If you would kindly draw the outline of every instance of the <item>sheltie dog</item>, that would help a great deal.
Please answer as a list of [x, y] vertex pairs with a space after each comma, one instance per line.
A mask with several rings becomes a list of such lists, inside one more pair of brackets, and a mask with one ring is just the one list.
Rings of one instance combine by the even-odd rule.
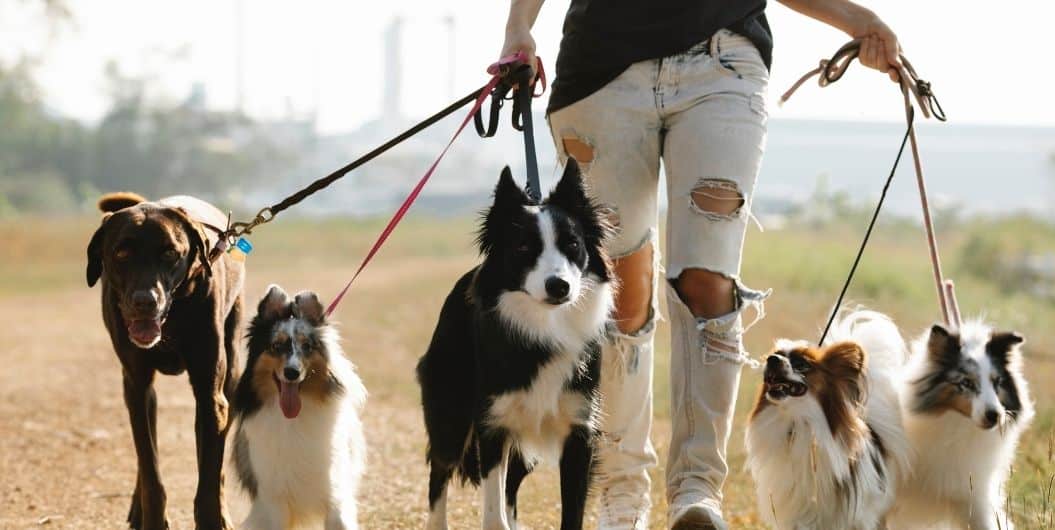
[[874, 530], [884, 528], [884, 518], [895, 502], [895, 491], [900, 479], [909, 473], [910, 449], [903, 427], [895, 376], [906, 355], [904, 342], [892, 320], [871, 311], [854, 311], [835, 322], [829, 340], [821, 347], [810, 347], [806, 342], [777, 341], [776, 351], [767, 358], [762, 388], [747, 428], [748, 465], [756, 485], [760, 513], [771, 527], [782, 530], [827, 529]]
[[955, 332], [936, 324], [914, 343], [902, 393], [906, 431], [914, 449], [913, 472], [899, 488], [896, 508], [891, 517], [891, 529], [931, 528], [938, 524], [950, 524], [970, 530], [1010, 530], [1014, 522], [1004, 512], [1006, 497], [1004, 489], [1020, 435], [1028, 426], [1034, 413], [1026, 381], [1022, 374], [1021, 336], [1013, 332], [998, 332], [982, 322], [968, 322]]
[[234, 445], [234, 462], [240, 482], [252, 499], [251, 511], [242, 526], [252, 530], [265, 530], [324, 525], [327, 530], [358, 530], [356, 494], [365, 462], [365, 447], [359, 413], [365, 401], [366, 392], [352, 364], [343, 354], [336, 331], [326, 321], [322, 304], [313, 292], [301, 292], [291, 299], [280, 287], [272, 285], [259, 304], [257, 313], [250, 324], [247, 367], [236, 389], [234, 411], [238, 423]]
[[446, 529], [446, 487], [453, 475], [483, 488], [483, 528], [512, 529], [516, 524], [516, 495], [522, 480], [540, 461], [559, 461], [562, 511], [561, 530], [581, 529], [595, 451], [600, 352], [613, 304], [613, 289], [609, 261], [601, 247], [608, 231], [598, 206], [588, 198], [576, 162], [569, 160], [560, 182], [544, 202], [535, 203], [515, 183], [508, 168], [503, 171], [494, 193], [494, 202], [482, 220], [477, 242], [484, 261], [459, 279], [443, 305], [431, 343], [417, 367], [429, 445], [429, 529]]

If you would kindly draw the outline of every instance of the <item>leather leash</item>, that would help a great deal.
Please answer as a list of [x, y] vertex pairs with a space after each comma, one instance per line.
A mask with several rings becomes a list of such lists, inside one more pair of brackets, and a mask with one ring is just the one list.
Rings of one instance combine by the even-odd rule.
[[[859, 250], [818, 344], [823, 344], [839, 311], [845, 295], [851, 283], [877, 220], [907, 141], [911, 146], [924, 223], [941, 313], [946, 326], [957, 329], [961, 326], [961, 318], [952, 280], [945, 280], [942, 272], [941, 261], [931, 215], [927, 191], [920, 158], [914, 124], [915, 110], [913, 98], [925, 118], [933, 118], [944, 122], [947, 118], [929, 83], [919, 78], [913, 66], [904, 55], [899, 54], [901, 64], [897, 68], [900, 87], [903, 97], [906, 120], [906, 132]], [[818, 86], [825, 87], [841, 79], [851, 63], [860, 54], [860, 40], [856, 39], [840, 47], [831, 58], [821, 60], [819, 66], [803, 75], [780, 97], [780, 103], [784, 103], [801, 85], [814, 76], [818, 76]]]

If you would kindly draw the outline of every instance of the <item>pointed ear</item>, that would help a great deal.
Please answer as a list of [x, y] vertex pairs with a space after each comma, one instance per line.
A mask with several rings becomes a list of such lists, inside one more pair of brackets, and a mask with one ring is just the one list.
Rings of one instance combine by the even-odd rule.
[[317, 327], [323, 324], [325, 320], [325, 311], [316, 293], [308, 291], [303, 291], [294, 296], [293, 315], [298, 318], [302, 319]]
[[102, 245], [108, 230], [107, 223], [112, 215], [112, 212], [107, 212], [102, 217], [101, 225], [93, 235], [87, 248], [87, 257], [86, 280], [89, 287], [93, 287], [97, 282], [101, 276], [103, 268], [102, 251], [103, 253]]
[[269, 320], [275, 320], [287, 318], [292, 315], [292, 305], [288, 294], [279, 285], [271, 284], [267, 292], [258, 305], [258, 315]]
[[492, 206], [483, 213], [476, 241], [481, 254], [489, 254], [496, 244], [501, 240], [504, 228], [509, 222], [509, 217], [518, 209], [532, 202], [514, 180], [510, 169], [507, 165], [503, 170], [494, 191]]
[[509, 166], [505, 166], [502, 171], [498, 182], [494, 191], [494, 206], [522, 206], [531, 202], [526, 193], [518, 186], [513, 177]]
[[546, 200], [547, 203], [552, 204], [568, 212], [576, 213], [584, 211], [590, 204], [580, 169], [575, 159], [569, 157], [563, 174], [557, 185]]
[[959, 349], [958, 338], [954, 337], [946, 328], [939, 324], [934, 324], [930, 330], [927, 342], [928, 355], [933, 361], [944, 364], [957, 358], [959, 354]]

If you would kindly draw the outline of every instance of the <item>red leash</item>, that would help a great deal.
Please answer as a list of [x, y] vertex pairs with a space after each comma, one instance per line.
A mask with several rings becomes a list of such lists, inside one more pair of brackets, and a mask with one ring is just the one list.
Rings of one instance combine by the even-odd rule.
[[[487, 72], [493, 76], [480, 92], [472, 107], [440, 154], [420, 179], [393, 215], [372, 246], [351, 278], [334, 298], [325, 311], [325, 316], [329, 317], [348, 291], [353, 283], [372, 260], [391, 234], [407, 213], [456, 139], [460, 135], [467, 125], [480, 110], [486, 100], [503, 79], [512, 66], [525, 62], [526, 56], [521, 52], [505, 57], [488, 67]], [[536, 58], [539, 75], [544, 91], [546, 85], [545, 77], [541, 67], [541, 59]], [[533, 94], [536, 97], [542, 94]]]

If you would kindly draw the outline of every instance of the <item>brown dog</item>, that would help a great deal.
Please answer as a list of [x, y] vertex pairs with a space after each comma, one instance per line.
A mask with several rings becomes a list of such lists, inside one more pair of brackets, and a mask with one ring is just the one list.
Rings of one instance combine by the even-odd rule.
[[228, 404], [235, 388], [236, 346], [239, 342], [245, 267], [225, 253], [211, 264], [207, 257], [227, 219], [217, 208], [194, 197], [180, 196], [149, 202], [132, 193], [106, 195], [98, 202], [104, 219], [88, 245], [87, 285], [92, 286], [102, 277], [102, 316], [124, 371], [124, 394], [137, 454], [138, 474], [127, 522], [137, 530], [167, 529], [165, 513], [166, 496], [159, 474], [157, 447], [155, 372], [173, 376], [187, 370], [196, 403], [198, 483], [194, 504], [194, 516], [197, 529], [232, 529], [224, 502], [222, 469], [228, 422]]

